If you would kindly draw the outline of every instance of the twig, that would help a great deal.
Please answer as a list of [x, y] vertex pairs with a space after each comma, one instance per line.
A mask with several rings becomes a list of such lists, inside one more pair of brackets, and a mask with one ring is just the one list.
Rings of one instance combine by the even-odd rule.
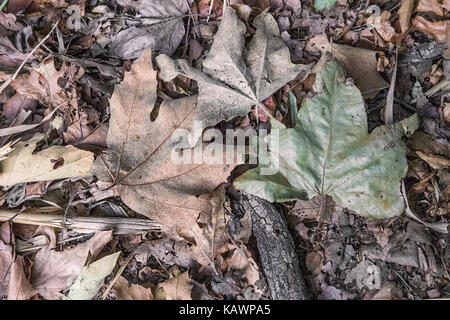
[[9, 0], [4, 0], [2, 4], [0, 6], [0, 11], [3, 10], [3, 9], [6, 5], [8, 1]]
[[104, 301], [110, 291], [113, 287], [123, 272], [133, 256], [135, 255], [135, 252], [133, 250], [128, 256], [127, 258], [121, 266], [114, 277], [110, 282], [108, 285], [107, 289], [106, 289], [101, 298]]
[[0, 93], [2, 93], [5, 88], [13, 81], [15, 80], [18, 75], [20, 71], [38, 48], [48, 39], [58, 24], [59, 20], [53, 25], [53, 26], [49, 33], [41, 40], [38, 44], [27, 56], [13, 75], [13, 76], [4, 82], [0, 88]]
[[396, 61], [394, 70], [391, 82], [386, 101], [384, 120], [386, 125], [390, 125], [393, 124], [394, 112], [394, 108], [395, 88], [397, 76], [398, 62], [398, 46], [396, 49]]
[[211, 15], [213, 6], [214, 4], [214, 0], [211, 0], [210, 3], [209, 13], [206, 21], [208, 24], [209, 20], [209, 16]]

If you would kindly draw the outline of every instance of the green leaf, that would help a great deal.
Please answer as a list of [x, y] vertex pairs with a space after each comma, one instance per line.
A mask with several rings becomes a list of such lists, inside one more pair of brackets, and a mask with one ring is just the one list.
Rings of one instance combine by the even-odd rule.
[[326, 9], [331, 8], [333, 7], [337, 0], [314, 0], [314, 8], [319, 11]]
[[[269, 153], [259, 155], [259, 166], [245, 173], [236, 180], [234, 185], [239, 189], [271, 201], [309, 200], [318, 195], [328, 195], [333, 197], [337, 204], [350, 209], [364, 216], [383, 218], [394, 216], [403, 213], [404, 205], [400, 189], [400, 181], [406, 175], [407, 167], [405, 146], [401, 139], [405, 135], [410, 134], [417, 129], [419, 120], [416, 115], [389, 126], [378, 127], [372, 133], [368, 134], [367, 118], [362, 95], [355, 85], [346, 82], [346, 75], [337, 61], [330, 61], [317, 76], [313, 90], [318, 94], [313, 97], [305, 99], [299, 112], [296, 127], [289, 130], [276, 120], [272, 120], [272, 136], [279, 132], [279, 151], [272, 147]], [[271, 175], [264, 175], [264, 169], [277, 167], [278, 162], [278, 173]]]
[[120, 254], [120, 251], [116, 252], [116, 253], [106, 256], [99, 260], [83, 268], [82, 272], [74, 283], [70, 288], [69, 294], [65, 297], [65, 300], [91, 300], [98, 292], [103, 284], [104, 280], [113, 270], [118, 258]]

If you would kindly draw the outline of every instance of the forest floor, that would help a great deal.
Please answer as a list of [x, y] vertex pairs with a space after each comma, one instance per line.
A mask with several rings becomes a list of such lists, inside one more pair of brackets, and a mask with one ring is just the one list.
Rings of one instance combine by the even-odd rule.
[[[294, 0], [173, 0], [0, 0], [0, 205], [0, 299], [107, 299], [111, 300], [188, 299], [240, 300], [271, 299], [250, 217], [235, 210], [232, 199], [238, 192], [232, 182], [250, 167], [244, 165], [177, 166], [168, 160], [171, 146], [168, 142], [173, 129], [188, 127], [184, 120], [200, 120], [224, 133], [228, 129], [268, 129], [272, 120], [292, 128], [299, 120], [296, 113], [314, 97], [320, 73], [326, 60], [334, 57], [349, 76], [344, 85], [361, 93], [369, 131], [418, 114], [420, 128], [390, 147], [407, 160], [407, 173], [394, 186], [402, 211], [391, 215], [388, 208], [376, 219], [360, 212], [370, 211], [372, 203], [343, 207], [324, 197], [280, 203], [294, 243], [310, 297], [321, 300], [377, 299], [402, 300], [450, 298], [448, 222], [450, 197], [450, 0], [387, 1], [325, 0], [308, 1]], [[262, 69], [260, 83], [243, 84], [258, 66]], [[390, 178], [396, 174], [393, 168], [384, 168]], [[290, 53], [290, 61], [283, 60], [283, 49]], [[347, 135], [354, 134], [349, 119]], [[318, 10], [320, 3], [332, 7]], [[372, 189], [372, 176], [365, 177]]]

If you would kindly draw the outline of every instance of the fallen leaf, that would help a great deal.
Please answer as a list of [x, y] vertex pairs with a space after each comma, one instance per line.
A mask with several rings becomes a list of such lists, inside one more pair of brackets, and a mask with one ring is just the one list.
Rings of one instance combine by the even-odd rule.
[[395, 30], [392, 26], [390, 22], [391, 13], [388, 11], [383, 11], [381, 14], [375, 15], [370, 16], [367, 20], [367, 24], [368, 22], [376, 31], [381, 37], [384, 41], [389, 42], [391, 42], [396, 34]]
[[225, 201], [225, 192], [223, 187], [221, 186], [214, 191], [210, 196], [210, 205], [211, 209], [203, 211], [199, 216], [198, 219], [202, 232], [200, 235], [195, 235], [203, 240], [198, 244], [202, 246], [203, 250], [213, 262], [218, 252], [218, 251], [229, 239], [226, 223], [225, 214], [223, 209], [223, 205]]
[[161, 71], [161, 78], [165, 81], [170, 81], [180, 74], [198, 82], [199, 90], [199, 96], [198, 107], [204, 115], [202, 119], [205, 127], [209, 127], [223, 120], [229, 120], [237, 116], [245, 116], [253, 105], [258, 105], [288, 82], [294, 80], [302, 71], [307, 73], [308, 67], [304, 65], [296, 65], [291, 63], [289, 50], [280, 37], [278, 26], [271, 14], [264, 12], [255, 18], [253, 24], [256, 28], [256, 32], [246, 49], [245, 44], [245, 24], [240, 21], [234, 9], [227, 7], [209, 54], [203, 62], [203, 71], [191, 67], [186, 60], [173, 60], [166, 55], [161, 55], [155, 58]]
[[344, 45], [335, 44], [331, 44], [325, 36], [317, 36], [311, 40], [315, 47], [324, 54], [327, 52], [331, 52], [335, 59], [340, 62], [348, 75], [354, 79], [356, 84], [364, 96], [368, 95], [372, 96], [375, 95], [382, 90], [389, 87], [389, 85], [383, 78], [378, 71], [377, 66], [378, 62], [377, 57], [377, 51]]
[[41, 228], [42, 232], [46, 235], [49, 241], [48, 245], [37, 252], [31, 272], [31, 284], [39, 293], [43, 297], [48, 300], [55, 300], [63, 298], [63, 295], [59, 292], [69, 287], [78, 277], [83, 267], [87, 261], [88, 257], [95, 258], [102, 249], [112, 238], [112, 231], [106, 231], [98, 232], [90, 239], [69, 249], [61, 251], [55, 251], [56, 239], [54, 232], [50, 227]]
[[150, 288], [146, 288], [140, 285], [130, 284], [125, 278], [121, 276], [116, 282], [113, 288], [116, 293], [118, 300], [154, 300], [153, 295]]
[[[73, 83], [83, 75], [83, 71], [70, 64], [63, 64], [60, 70], [56, 70], [53, 57], [50, 57], [45, 60], [37, 67], [31, 69], [29, 74], [20, 75], [9, 85], [20, 94], [26, 96], [27, 98], [37, 100], [44, 105], [56, 107], [60, 105], [67, 105], [75, 107], [78, 105], [76, 88]], [[67, 82], [63, 89], [60, 85], [62, 79], [67, 79]]]
[[413, 12], [415, 3], [415, 0], [402, 0], [402, 4], [398, 12], [400, 26], [402, 33], [406, 33], [409, 30], [411, 22], [411, 16]]
[[12, 266], [11, 271], [9, 282], [7, 300], [28, 300], [33, 296], [37, 294], [37, 291], [32, 287], [27, 278], [24, 271], [25, 264], [22, 256], [17, 256], [16, 260]]
[[306, 255], [305, 264], [305, 265], [312, 275], [316, 276], [316, 275], [320, 274], [323, 266], [323, 259], [322, 255], [317, 252], [310, 252]]
[[426, 162], [430, 165], [430, 167], [436, 170], [440, 170], [445, 169], [450, 167], [450, 160], [444, 157], [436, 155], [428, 155], [420, 151], [416, 151], [417, 155]]
[[361, 290], [364, 286], [370, 290], [376, 290], [380, 289], [381, 285], [381, 277], [380, 268], [374, 264], [370, 261], [364, 259], [359, 263], [348, 273], [344, 282], [346, 284], [351, 284], [355, 279], [357, 287]]
[[376, 218], [386, 218], [401, 214], [404, 208], [404, 203], [400, 189], [400, 181], [407, 173], [406, 148], [401, 139], [405, 135], [413, 133], [418, 128], [418, 119], [417, 115], [389, 126], [378, 127], [368, 135], [367, 118], [363, 99], [358, 89], [346, 80], [345, 73], [337, 61], [330, 61], [317, 76], [314, 88], [317, 95], [311, 98], [305, 99], [299, 112], [297, 126], [291, 129], [272, 119], [272, 135], [278, 132], [279, 142], [278, 147], [270, 146], [270, 153], [259, 153], [259, 167], [250, 170], [235, 180], [234, 184], [236, 188], [273, 202], [297, 200], [308, 200], [319, 195], [332, 197], [338, 205], [351, 209], [361, 215]]
[[[7, 70], [13, 68], [18, 67], [22, 61], [26, 58], [26, 55], [19, 51], [15, 47], [11, 42], [5, 35], [0, 38], [0, 65], [0, 70]], [[5, 78], [1, 80], [6, 80]]]
[[419, 12], [431, 12], [439, 16], [443, 16], [444, 14], [444, 8], [443, 8], [441, 3], [437, 0], [419, 0], [417, 4], [416, 11]]
[[325, 9], [328, 9], [333, 7], [337, 0], [314, 0], [314, 8], [319, 11], [321, 11]]
[[153, 52], [171, 54], [176, 50], [183, 39], [185, 32], [183, 18], [189, 11], [189, 2], [185, 0], [140, 0], [136, 1], [130, 0], [117, 0], [116, 2], [121, 6], [134, 8], [143, 18], [140, 19], [143, 25], [142, 27], [132, 26], [116, 34], [111, 40], [109, 47], [110, 54], [117, 56], [124, 60], [132, 59], [139, 57], [144, 49], [150, 48]]
[[190, 283], [190, 278], [188, 272], [184, 272], [162, 283], [158, 284], [155, 295], [156, 300], [191, 300], [191, 291], [193, 286]]
[[7, 4], [7, 6], [8, 12], [15, 13], [19, 12], [19, 11], [27, 9], [34, 0], [9, 0]]
[[[211, 210], [210, 200], [207, 195], [223, 182], [225, 182], [234, 166], [227, 164], [214, 164], [215, 160], [219, 163], [224, 163], [221, 155], [217, 154], [220, 159], [205, 159], [198, 164], [173, 160], [173, 151], [177, 146], [177, 141], [174, 141], [173, 136], [177, 129], [190, 128], [199, 111], [195, 96], [171, 101], [164, 101], [160, 108], [158, 116], [155, 121], [151, 121], [150, 114], [157, 97], [156, 92], [157, 87], [156, 72], [152, 68], [150, 51], [144, 51], [143, 55], [125, 76], [124, 81], [116, 87], [110, 102], [111, 106], [111, 116], [109, 132], [107, 138], [108, 150], [95, 161], [93, 172], [107, 187], [115, 186], [123, 202], [132, 209], [161, 223], [164, 231], [193, 238], [202, 233], [197, 222], [198, 215], [204, 210]], [[204, 143], [204, 148], [217, 145]], [[194, 244], [199, 242], [192, 238]], [[130, 104], [129, 97], [133, 97]]]
[[[85, 176], [89, 174], [94, 158], [92, 153], [78, 149], [72, 146], [54, 146], [33, 154], [33, 152], [36, 148], [37, 144], [44, 138], [44, 134], [36, 134], [33, 138], [25, 142], [20, 142], [15, 145], [13, 151], [9, 153], [7, 158], [0, 163], [1, 172], [0, 173], [0, 186], [11, 186], [19, 183], [39, 181], [46, 181], [59, 179]], [[63, 159], [64, 163], [56, 169], [54, 160]]]
[[14, 248], [14, 238], [11, 232], [10, 222], [4, 222], [0, 227], [0, 299], [2, 299], [7, 295], [8, 285], [10, 274], [10, 270], [13, 264], [15, 255]]
[[70, 288], [68, 293], [64, 300], [91, 300], [97, 294], [104, 282], [104, 280], [113, 270], [117, 262], [117, 260], [121, 252], [119, 251], [115, 253], [104, 257], [94, 262], [83, 268], [79, 276]]
[[415, 28], [420, 31], [435, 38], [435, 40], [441, 43], [445, 43], [449, 40], [450, 20], [439, 21], [435, 22], [431, 22], [420, 16], [416, 16], [412, 22]]

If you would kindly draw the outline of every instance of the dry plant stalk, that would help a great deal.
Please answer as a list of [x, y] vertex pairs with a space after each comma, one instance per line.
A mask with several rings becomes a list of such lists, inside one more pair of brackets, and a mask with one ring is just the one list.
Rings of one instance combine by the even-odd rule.
[[161, 225], [149, 219], [124, 218], [118, 217], [65, 217], [61, 215], [42, 213], [21, 213], [16, 211], [4, 210], [0, 210], [0, 221], [11, 221], [15, 223], [42, 226], [47, 226], [61, 229], [66, 228], [81, 233], [89, 233], [99, 231], [113, 230], [113, 234], [135, 234], [144, 233], [152, 231], [161, 231]]

